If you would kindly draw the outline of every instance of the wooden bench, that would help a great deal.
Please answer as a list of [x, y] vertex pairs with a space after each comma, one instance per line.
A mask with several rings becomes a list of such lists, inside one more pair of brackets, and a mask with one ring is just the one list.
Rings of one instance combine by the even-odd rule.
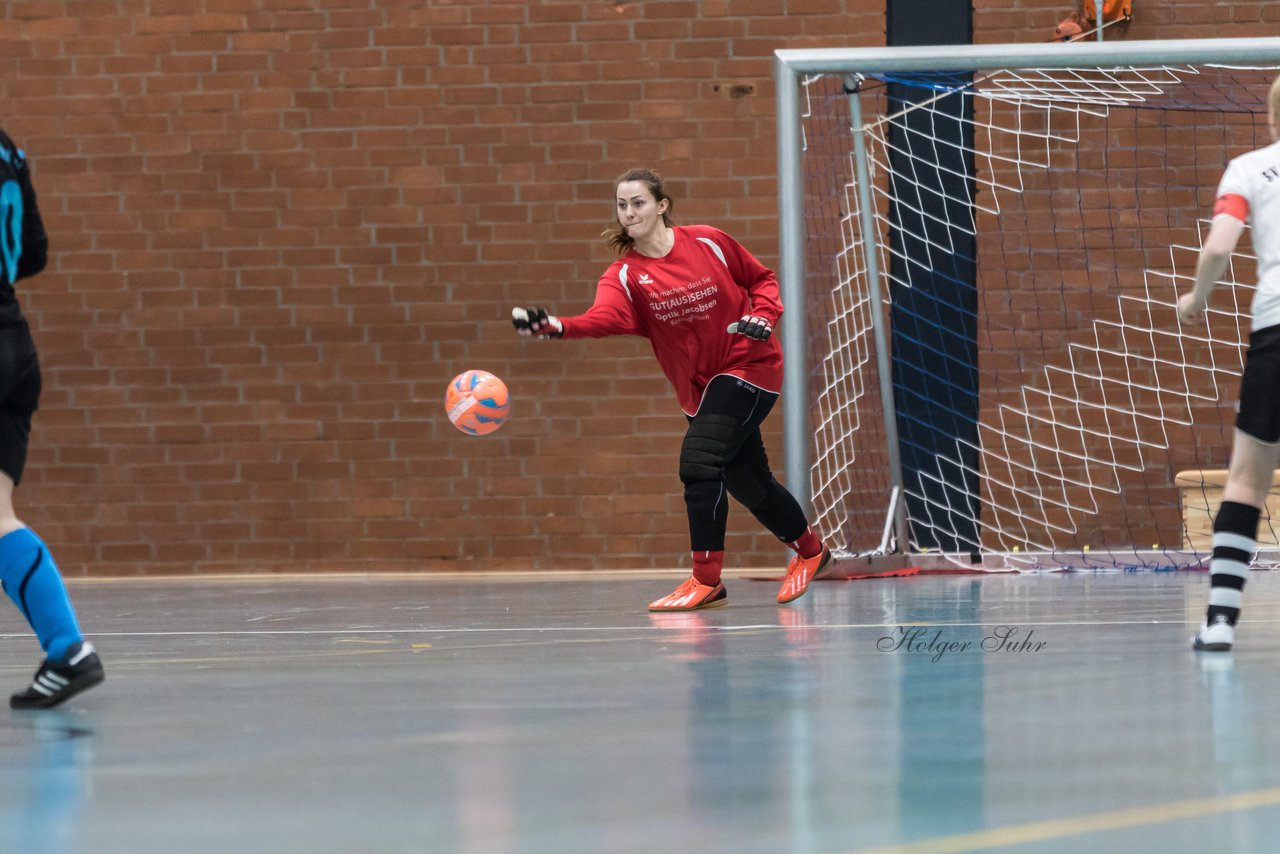
[[[1213, 522], [1218, 510], [1227, 474], [1225, 469], [1191, 470], [1180, 472], [1175, 476], [1175, 484], [1179, 489], [1182, 518], [1184, 523], [1184, 538], [1183, 547], [1200, 552], [1211, 552], [1212, 546]], [[1257, 539], [1259, 548], [1274, 548], [1280, 545], [1273, 525], [1268, 523], [1268, 519], [1280, 519], [1280, 484], [1274, 484], [1271, 490], [1258, 532]]]

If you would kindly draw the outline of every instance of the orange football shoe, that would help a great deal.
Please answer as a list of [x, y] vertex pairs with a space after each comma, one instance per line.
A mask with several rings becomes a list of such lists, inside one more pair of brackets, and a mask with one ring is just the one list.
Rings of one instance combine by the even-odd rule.
[[806, 559], [797, 555], [790, 561], [785, 578], [777, 595], [777, 603], [784, 604], [793, 601], [803, 595], [807, 590], [810, 582], [819, 575], [829, 565], [831, 558], [830, 550], [824, 546], [822, 554]]
[[649, 604], [648, 611], [689, 611], [722, 606], [727, 603], [727, 592], [722, 582], [713, 587], [699, 583], [695, 578], [691, 577], [680, 585], [672, 593]]

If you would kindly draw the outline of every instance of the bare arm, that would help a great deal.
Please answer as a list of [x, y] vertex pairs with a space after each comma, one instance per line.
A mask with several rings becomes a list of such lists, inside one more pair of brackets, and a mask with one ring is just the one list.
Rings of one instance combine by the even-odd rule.
[[1178, 302], [1178, 316], [1184, 322], [1191, 322], [1199, 319], [1207, 305], [1213, 288], [1228, 268], [1231, 254], [1234, 250], [1244, 229], [1244, 223], [1233, 215], [1219, 214], [1213, 219], [1210, 232], [1200, 253], [1196, 270], [1196, 280], [1192, 291], [1182, 296]]

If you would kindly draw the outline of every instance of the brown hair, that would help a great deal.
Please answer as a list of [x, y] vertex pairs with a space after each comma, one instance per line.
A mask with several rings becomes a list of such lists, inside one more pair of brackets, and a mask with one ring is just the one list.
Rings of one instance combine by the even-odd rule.
[[[614, 180], [615, 192], [622, 183], [637, 181], [644, 183], [656, 202], [668, 201], [667, 210], [662, 214], [664, 223], [668, 227], [674, 226], [674, 221], [671, 212], [675, 202], [665, 193], [662, 175], [654, 169], [636, 168], [627, 171]], [[621, 255], [630, 250], [634, 244], [634, 240], [618, 220], [616, 213], [613, 224], [602, 233], [607, 245]]]

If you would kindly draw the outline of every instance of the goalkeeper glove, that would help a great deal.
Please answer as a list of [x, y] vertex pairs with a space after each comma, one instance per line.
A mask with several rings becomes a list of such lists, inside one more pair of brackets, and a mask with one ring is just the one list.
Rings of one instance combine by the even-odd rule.
[[557, 338], [563, 335], [563, 325], [557, 317], [548, 314], [545, 308], [538, 307], [520, 308], [512, 308], [512, 324], [521, 336], [532, 336], [542, 338]]
[[769, 338], [773, 330], [772, 324], [766, 317], [751, 315], [747, 315], [729, 326], [728, 331], [732, 333], [737, 333], [758, 341], [764, 341]]

